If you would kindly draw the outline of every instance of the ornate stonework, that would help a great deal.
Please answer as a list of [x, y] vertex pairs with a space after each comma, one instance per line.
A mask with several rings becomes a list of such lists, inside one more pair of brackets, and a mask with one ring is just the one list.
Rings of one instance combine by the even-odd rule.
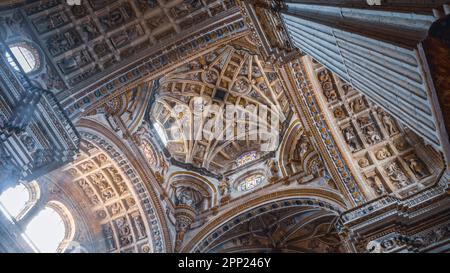
[[[45, 227], [55, 231], [53, 252], [110, 252], [121, 253], [206, 252], [210, 253], [263, 252], [301, 253], [306, 252], [448, 252], [450, 214], [448, 136], [444, 126], [446, 106], [444, 53], [448, 51], [448, 39], [442, 25], [449, 16], [446, 1], [416, 1], [406, 6], [391, 2], [380, 8], [340, 1], [339, 9], [333, 1], [217, 0], [82, 0], [80, 5], [69, 5], [64, 1], [44, 0], [40, 1], [9, 1], [10, 6], [0, 3], [0, 189], [0, 252], [40, 252], [39, 240], [26, 230], [41, 213], [50, 211], [59, 224]], [[10, 199], [17, 200], [18, 210], [7, 206]]]

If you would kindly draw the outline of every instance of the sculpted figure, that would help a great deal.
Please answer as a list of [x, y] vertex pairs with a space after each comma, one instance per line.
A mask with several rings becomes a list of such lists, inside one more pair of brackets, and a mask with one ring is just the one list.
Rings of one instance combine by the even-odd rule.
[[347, 143], [350, 147], [351, 150], [354, 151], [358, 148], [357, 141], [356, 143], [355, 135], [353, 129], [354, 128], [348, 127], [345, 129], [344, 130], [344, 137]]
[[203, 197], [200, 192], [197, 191], [192, 188], [183, 186], [176, 189], [176, 197], [179, 205], [180, 204], [187, 205], [193, 207], [195, 207], [200, 204], [203, 199]]
[[397, 131], [396, 127], [395, 127], [393, 119], [387, 114], [385, 112], [382, 117], [382, 121], [385, 127], [389, 134], [390, 135], [395, 134]]
[[382, 195], [386, 192], [384, 187], [380, 179], [377, 175], [375, 175], [373, 176], [368, 178], [369, 182], [371, 186], [374, 190], [377, 195], [378, 196]]
[[228, 196], [230, 192], [230, 187], [229, 180], [227, 178], [223, 178], [220, 182], [219, 186], [219, 190], [221, 197]]
[[370, 144], [374, 144], [377, 142], [381, 141], [381, 139], [380, 135], [376, 132], [374, 127], [371, 125], [370, 125], [366, 127], [365, 133], [367, 141]]
[[391, 154], [388, 150], [388, 149], [384, 147], [385, 148], [380, 149], [376, 154], [376, 158], [379, 160], [382, 160], [391, 156]]
[[426, 176], [427, 173], [425, 165], [420, 161], [416, 158], [413, 158], [409, 159], [409, 166], [415, 175], [419, 178]]
[[279, 176], [278, 174], [279, 170], [276, 161], [272, 160], [274, 159], [270, 159], [267, 161], [267, 165], [271, 173], [272, 177], [270, 179], [272, 182], [278, 180]]
[[387, 166], [386, 170], [391, 181], [395, 184], [397, 188], [402, 188], [408, 185], [408, 179], [404, 173], [400, 168], [396, 162], [392, 162]]

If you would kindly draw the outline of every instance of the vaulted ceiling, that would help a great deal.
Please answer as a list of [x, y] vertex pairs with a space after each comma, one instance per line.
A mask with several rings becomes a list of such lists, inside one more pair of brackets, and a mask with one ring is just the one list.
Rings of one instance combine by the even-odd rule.
[[[258, 55], [254, 45], [247, 39], [243, 38], [196, 59], [168, 74], [159, 81], [161, 85], [152, 106], [150, 117], [151, 122], [164, 128], [164, 134], [168, 139], [167, 148], [175, 160], [202, 168], [217, 174], [221, 174], [237, 167], [236, 158], [246, 152], [257, 151], [259, 157], [263, 157], [270, 152], [276, 151], [281, 140], [277, 137], [288, 122], [290, 108], [283, 85], [271, 63], [264, 62]], [[263, 119], [258, 119], [263, 107], [267, 107], [268, 116]], [[196, 116], [203, 108], [208, 113], [202, 112], [203, 118]], [[276, 119], [276, 124], [271, 124], [271, 118]], [[204, 104], [199, 107], [196, 103]]]

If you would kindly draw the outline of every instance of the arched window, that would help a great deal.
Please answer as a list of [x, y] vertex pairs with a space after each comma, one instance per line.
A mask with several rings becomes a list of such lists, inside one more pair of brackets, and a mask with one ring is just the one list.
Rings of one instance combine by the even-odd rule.
[[238, 184], [237, 189], [239, 191], [248, 191], [253, 189], [259, 185], [265, 180], [265, 176], [261, 174], [255, 174], [247, 177], [241, 182]]
[[166, 134], [164, 131], [164, 130], [160, 124], [155, 122], [153, 125], [156, 131], [164, 146], [166, 146], [168, 141]]
[[252, 151], [243, 154], [237, 158], [236, 163], [237, 167], [243, 166], [244, 165], [248, 163], [257, 159], [257, 155], [256, 151]]
[[10, 45], [10, 49], [12, 53], [15, 58], [15, 61], [12, 57], [8, 51], [5, 55], [8, 61], [13, 68], [18, 71], [20, 70], [18, 64], [22, 68], [25, 73], [29, 73], [34, 71], [39, 68], [39, 59], [37, 51], [31, 46], [27, 43], [18, 43], [16, 44]]
[[8, 215], [16, 219], [27, 207], [27, 202], [29, 202], [31, 198], [30, 193], [27, 187], [22, 184], [17, 184], [15, 187], [9, 188], [3, 192], [0, 196], [0, 204]]
[[66, 227], [63, 218], [58, 211], [51, 207], [47, 206], [36, 215], [30, 222], [27, 226], [24, 232], [27, 238], [31, 241], [33, 245], [39, 252], [50, 253], [61, 251], [61, 245], [66, 237]]

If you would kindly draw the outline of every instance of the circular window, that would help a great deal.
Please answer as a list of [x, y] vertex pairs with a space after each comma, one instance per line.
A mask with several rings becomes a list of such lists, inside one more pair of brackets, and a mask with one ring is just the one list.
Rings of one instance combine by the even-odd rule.
[[29, 73], [35, 71], [39, 66], [39, 59], [37, 51], [29, 45], [25, 43], [21, 43], [19, 44], [14, 44], [9, 47], [14, 58], [10, 55], [9, 51], [5, 54], [7, 59], [10, 64], [15, 70], [20, 71], [19, 66], [22, 68], [25, 73]]
[[237, 189], [239, 191], [248, 191], [253, 189], [259, 185], [265, 180], [265, 176], [260, 174], [255, 174], [247, 177], [241, 182], [238, 184]]

